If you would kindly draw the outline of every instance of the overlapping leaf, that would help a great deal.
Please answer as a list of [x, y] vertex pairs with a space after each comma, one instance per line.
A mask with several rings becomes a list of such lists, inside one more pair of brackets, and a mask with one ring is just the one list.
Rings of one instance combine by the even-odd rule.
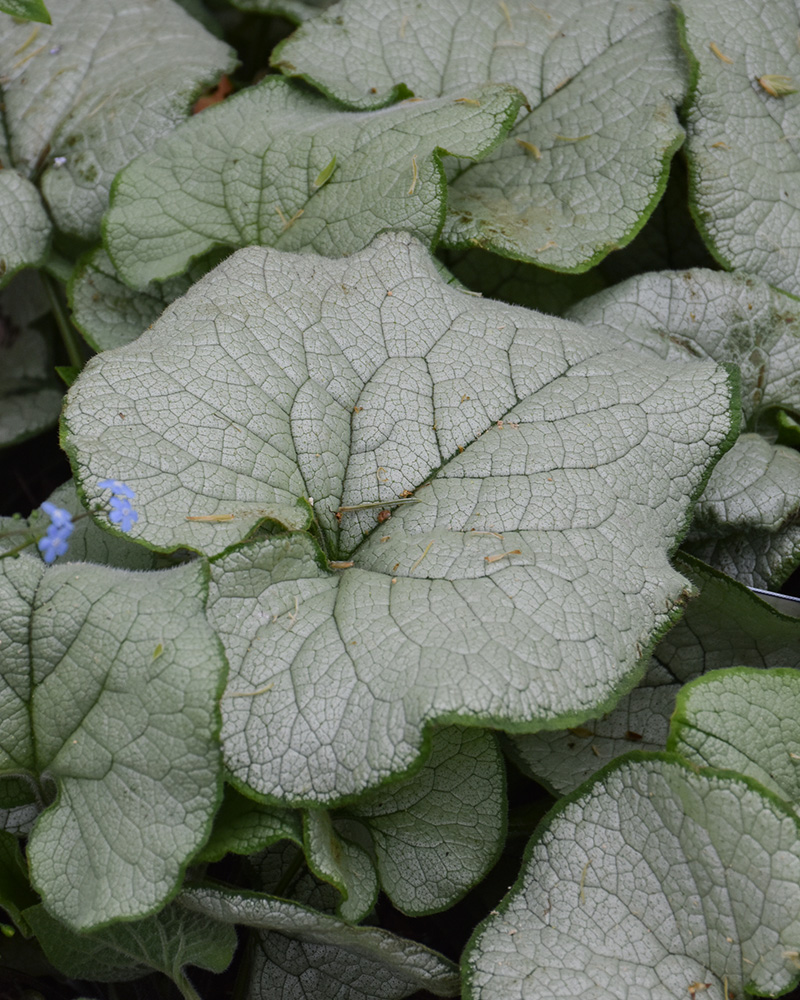
[[241, 924], [258, 929], [257, 944], [249, 978], [247, 1000], [258, 1000], [281, 993], [285, 995], [312, 995], [319, 1000], [333, 1000], [343, 996], [350, 1000], [398, 1000], [422, 989], [439, 996], [456, 996], [459, 991], [459, 977], [453, 964], [434, 951], [375, 927], [354, 927], [295, 903], [261, 894], [200, 887], [184, 890], [179, 901], [188, 908], [223, 922]]
[[[700, 269], [686, 272], [663, 272], [639, 276], [587, 299], [568, 312], [569, 317], [594, 328], [621, 334], [637, 349], [661, 358], [694, 360], [697, 356], [735, 363], [741, 371], [742, 405], [746, 431], [715, 469], [697, 511], [687, 548], [749, 585], [777, 585], [790, 574], [800, 554], [796, 521], [800, 508], [800, 455], [793, 449], [773, 444], [775, 411], [800, 412], [800, 307], [752, 275], [712, 272]], [[758, 568], [754, 573], [750, 559], [735, 568], [715, 555], [714, 546], [721, 543], [729, 553], [738, 544], [755, 552]], [[768, 566], [769, 553], [784, 553], [777, 566]], [[768, 434], [771, 440], [758, 437], [758, 430]]]
[[[669, 625], [689, 586], [666, 559], [712, 464], [730, 433], [728, 374], [715, 366], [644, 363], [617, 342], [554, 318], [477, 299], [443, 283], [423, 247], [407, 235], [386, 235], [362, 253], [340, 262], [253, 248], [235, 255], [196, 285], [135, 343], [93, 359], [71, 392], [65, 415], [65, 442], [88, 500], [112, 470], [136, 491], [141, 518], [131, 534], [162, 550], [185, 545], [214, 555], [247, 535], [264, 514], [295, 528], [304, 527], [311, 509], [332, 573], [309, 539], [268, 542], [216, 561], [211, 620], [225, 643], [232, 669], [224, 723], [227, 762], [237, 780], [264, 796], [314, 806], [351, 796], [415, 763], [427, 723], [462, 719], [530, 729], [568, 724], [609, 704], [630, 683], [646, 646]], [[429, 482], [378, 531], [376, 514]]]
[[295, 811], [270, 807], [242, 796], [230, 786], [226, 786], [223, 802], [215, 817], [210, 837], [194, 860], [200, 862], [218, 861], [230, 852], [241, 855], [251, 855], [281, 841], [291, 841], [302, 846], [301, 816]]
[[503, 765], [494, 736], [484, 731], [449, 726], [433, 733], [430, 755], [415, 776], [365, 795], [340, 815], [357, 820], [369, 834], [382, 887], [397, 908], [413, 916], [446, 909], [484, 876], [498, 857], [504, 839], [506, 810]]
[[580, 727], [560, 732], [546, 732], [511, 737], [514, 755], [525, 770], [562, 794], [570, 792], [605, 764], [631, 749], [662, 750], [666, 746], [671, 716], [680, 687], [703, 674], [739, 664], [755, 668], [800, 667], [800, 622], [779, 613], [745, 587], [697, 561], [682, 557], [677, 564], [701, 592], [689, 603], [682, 619], [662, 640], [656, 648], [643, 681], [606, 716], [584, 722]]
[[680, 691], [670, 729], [669, 748], [697, 766], [732, 770], [752, 778], [800, 811], [800, 786], [798, 764], [800, 757], [800, 670], [779, 668], [763, 671], [742, 667], [718, 672], [695, 680]]
[[787, 805], [749, 780], [712, 771], [698, 773], [670, 758], [634, 755], [602, 771], [596, 780], [557, 805], [535, 834], [518, 884], [476, 933], [465, 953], [465, 997], [474, 1000], [601, 996], [610, 1000], [660, 1000], [698, 994], [713, 1000], [752, 994], [775, 996], [792, 988], [799, 976], [793, 958], [800, 943], [800, 824]]
[[272, 77], [192, 119], [133, 163], [117, 179], [105, 225], [106, 246], [122, 278], [136, 288], [184, 272], [191, 261], [216, 246], [274, 245], [286, 250], [312, 250], [332, 257], [350, 254], [363, 248], [379, 231], [404, 228], [433, 245], [443, 223], [445, 192], [441, 153], [479, 159], [492, 149], [510, 128], [523, 97], [515, 88], [489, 85], [446, 98], [409, 103], [379, 112], [353, 113], [340, 110], [318, 96], [297, 89], [284, 79]]
[[49, 248], [52, 228], [50, 220], [34, 185], [15, 170], [3, 168], [0, 172], [0, 225], [2, 234], [0, 245], [0, 286], [4, 285], [19, 270], [26, 267], [41, 265]]
[[687, 143], [694, 215], [716, 257], [726, 266], [753, 272], [769, 283], [800, 295], [800, 184], [798, 180], [800, 119], [800, 57], [796, 43], [798, 9], [792, 0], [677, 0], [684, 40], [694, 63], [694, 80], [687, 115]]
[[439, 253], [452, 273], [469, 288], [493, 298], [562, 316], [580, 300], [634, 275], [649, 271], [714, 266], [714, 262], [695, 227], [688, 209], [686, 169], [680, 158], [673, 158], [666, 191], [643, 228], [632, 242], [610, 254], [589, 271], [576, 274], [552, 271], [535, 265], [499, 256], [475, 247], [464, 250], [444, 250]]
[[309, 866], [314, 875], [335, 887], [343, 898], [336, 911], [342, 918], [351, 922], [358, 922], [364, 919], [375, 904], [378, 892], [378, 880], [369, 852], [361, 845], [335, 830], [330, 812], [323, 809], [309, 809], [304, 813], [304, 846]]
[[410, 93], [423, 98], [456, 93], [488, 81], [510, 83], [522, 90], [532, 111], [521, 116], [508, 139], [487, 160], [452, 171], [444, 241], [450, 245], [479, 245], [503, 254], [561, 270], [583, 270], [636, 235], [664, 190], [670, 159], [684, 137], [674, 110], [684, 95], [685, 72], [670, 5], [662, 0], [640, 0], [636, 3], [601, 0], [546, 0], [536, 5], [520, 0], [487, 5], [483, 0], [454, 0], [412, 8], [393, 0], [369, 3], [347, 0], [306, 23], [274, 53], [273, 64], [286, 73], [301, 76], [351, 107], [377, 107]]
[[72, 274], [69, 285], [70, 304], [73, 311], [73, 320], [91, 346], [98, 352], [127, 344], [134, 340], [157, 319], [167, 305], [186, 292], [192, 283], [188, 274], [163, 283], [154, 283], [142, 291], [133, 290], [122, 282], [104, 250], [100, 248], [81, 260]]
[[[0, 65], [3, 75], [4, 124], [9, 147], [3, 166], [14, 166], [21, 176], [40, 185], [57, 227], [87, 239], [99, 235], [99, 225], [113, 177], [123, 165], [186, 118], [195, 95], [234, 65], [233, 53], [170, 0], [50, 0], [51, 25], [22, 24], [0, 14]], [[26, 195], [26, 226], [42, 243], [44, 211], [31, 189]], [[4, 181], [3, 214], [10, 212], [12, 194]], [[29, 248], [24, 263], [38, 262]]]
[[215, 972], [222, 972], [229, 964], [236, 946], [236, 936], [234, 928], [173, 903], [155, 915], [141, 921], [117, 923], [113, 926], [90, 933], [79, 934], [56, 919], [40, 904], [24, 911], [25, 918], [29, 920], [47, 957], [64, 974], [71, 977], [103, 981], [116, 981], [133, 979], [155, 970], [161, 971], [181, 987], [186, 986], [185, 966], [197, 966]]
[[198, 563], [161, 573], [137, 573], [74, 562], [46, 570], [37, 557], [26, 554], [1, 562], [3, 596], [2, 687], [0, 694], [0, 770], [7, 775], [26, 774], [38, 779], [50, 799], [56, 785], [58, 797], [38, 819], [27, 846], [33, 879], [52, 914], [82, 930], [151, 912], [173, 893], [188, 860], [206, 838], [219, 796], [218, 711], [215, 704], [224, 675], [224, 659], [204, 617], [205, 577]]

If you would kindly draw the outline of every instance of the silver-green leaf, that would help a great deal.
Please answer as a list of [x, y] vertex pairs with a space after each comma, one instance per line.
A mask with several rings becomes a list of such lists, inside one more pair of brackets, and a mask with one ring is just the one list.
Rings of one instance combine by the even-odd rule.
[[[184, 272], [191, 261], [216, 246], [273, 245], [285, 250], [312, 250], [328, 256], [345, 256], [363, 248], [379, 231], [405, 228], [432, 246], [443, 227], [445, 183], [441, 162], [442, 152], [477, 159], [494, 147], [512, 124], [523, 97], [514, 87], [489, 85], [446, 98], [412, 102], [379, 112], [349, 113], [274, 76], [194, 118], [127, 167], [116, 181], [105, 225], [106, 246], [121, 277], [135, 288]], [[324, 183], [320, 182], [333, 161], [336, 165]]]
[[27, 847], [32, 879], [51, 913], [76, 929], [89, 929], [120, 919], [150, 914], [175, 892], [188, 860], [207, 837], [220, 795], [217, 700], [226, 668], [219, 645], [205, 619], [206, 577], [200, 563], [158, 573], [134, 572], [72, 562], [46, 569], [37, 557], [25, 554], [0, 562], [4, 612], [2, 655], [0, 771], [33, 776], [53, 803], [38, 818]]
[[[800, 307], [753, 275], [723, 273], [697, 269], [683, 272], [671, 271], [639, 275], [578, 303], [566, 315], [599, 331], [612, 331], [625, 337], [633, 348], [650, 356], [691, 361], [702, 357], [736, 364], [740, 370], [744, 433], [713, 472], [699, 505], [687, 544], [688, 550], [752, 586], [777, 585], [794, 569], [798, 555], [796, 520], [800, 512], [800, 457], [795, 450], [775, 444], [774, 414], [779, 410], [800, 411]], [[745, 557], [741, 569], [732, 564], [732, 555], [740, 545], [750, 552], [773, 553], [773, 565], [757, 576], [752, 571], [752, 558]], [[715, 545], [719, 539], [726, 557], [715, 555]], [[768, 549], [761, 543], [761, 537], [771, 541]]]
[[643, 681], [608, 714], [567, 731], [511, 736], [513, 755], [523, 769], [561, 794], [570, 792], [608, 762], [631, 749], [660, 750], [666, 747], [670, 722], [678, 692], [684, 684], [708, 672], [743, 664], [753, 668], [800, 667], [800, 621], [782, 614], [734, 580], [693, 559], [682, 556], [677, 564], [701, 593], [689, 603], [682, 619], [661, 641], [655, 649]]
[[[727, 267], [753, 272], [766, 281], [795, 295], [800, 294], [800, 227], [798, 166], [800, 121], [800, 54], [796, 45], [797, 9], [794, 0], [676, 0], [685, 45], [694, 62], [694, 82], [687, 111], [687, 151], [690, 168], [692, 206], [698, 224], [715, 256]], [[775, 77], [787, 77], [788, 85], [776, 87]]]
[[485, 731], [451, 726], [433, 731], [430, 753], [420, 770], [410, 778], [369, 793], [344, 810], [342, 816], [355, 818], [369, 832], [382, 888], [397, 908], [410, 915], [421, 915], [449, 908], [486, 874], [497, 859], [504, 841], [506, 813], [503, 764], [494, 735]]
[[235, 778], [258, 794], [296, 805], [329, 805], [415, 766], [428, 723], [463, 720], [528, 730], [568, 725], [606, 709], [634, 682], [645, 648], [672, 623], [691, 587], [667, 560], [712, 464], [729, 442], [731, 398], [727, 372], [709, 362], [691, 366], [640, 359], [620, 342], [555, 318], [482, 300], [445, 284], [422, 245], [407, 235], [386, 235], [344, 261], [256, 248], [240, 251], [189, 290], [137, 342], [93, 359], [69, 393], [64, 441], [88, 504], [99, 496], [96, 482], [113, 474], [135, 489], [140, 517], [130, 534], [158, 549], [186, 546], [215, 556], [246, 537], [265, 515], [293, 529], [305, 527], [312, 512], [320, 549], [306, 538], [269, 542], [225, 556], [215, 563], [212, 623], [222, 637], [233, 672], [223, 705], [226, 759]]
[[753, 779], [800, 811], [800, 671], [796, 668], [776, 668], [766, 671], [743, 667], [738, 667], [695, 679], [681, 690], [671, 722], [668, 748], [695, 765], [736, 771]]
[[193, 860], [197, 862], [220, 861], [228, 852], [243, 855], [251, 855], [281, 841], [291, 841], [302, 846], [302, 828], [300, 814], [292, 810], [274, 808], [244, 797], [238, 793], [230, 786], [226, 786], [223, 801], [214, 819], [214, 825], [208, 840]]
[[326, 809], [309, 809], [304, 812], [304, 845], [309, 867], [318, 878], [334, 886], [343, 897], [337, 908], [338, 915], [350, 922], [358, 922], [365, 918], [375, 903], [379, 888], [377, 875], [369, 851], [334, 827], [332, 816]]
[[52, 225], [36, 188], [29, 180], [12, 169], [0, 169], [0, 261], [0, 286], [5, 285], [16, 272], [25, 267], [40, 266], [47, 254], [51, 240]]
[[529, 847], [520, 879], [492, 916], [477, 931], [464, 953], [465, 997], [469, 1000], [521, 1000], [589, 996], [611, 1000], [669, 1000], [698, 993], [709, 1000], [743, 996], [744, 992], [772, 996], [788, 991], [799, 979], [794, 959], [800, 943], [800, 824], [787, 805], [746, 779], [712, 771], [697, 773], [674, 759], [636, 754], [606, 769], [591, 783], [559, 803], [540, 826]]
[[452, 169], [443, 242], [456, 246], [478, 246], [558, 270], [581, 271], [631, 239], [643, 225], [664, 190], [670, 160], [684, 138], [675, 110], [684, 97], [687, 76], [670, 5], [664, 0], [545, 0], [535, 5], [523, 0], [487, 4], [484, 0], [453, 0], [410, 7], [395, 0], [345, 0], [308, 22], [274, 52], [273, 64], [287, 74], [300, 76], [350, 107], [377, 107], [410, 93], [423, 98], [456, 94], [489, 81], [513, 84], [525, 94], [530, 112], [523, 112], [507, 140], [483, 162]]
[[32, 25], [4, 18], [0, 30], [0, 64], [3, 70], [4, 115], [12, 165], [25, 177], [39, 181], [57, 227], [87, 239], [97, 237], [112, 180], [121, 167], [186, 118], [196, 94], [235, 65], [234, 53], [170, 0], [48, 0], [53, 25]]
[[242, 924], [258, 929], [257, 945], [249, 977], [247, 1000], [266, 1000], [277, 995], [303, 997], [311, 989], [316, 1000], [399, 1000], [423, 988], [437, 996], [456, 996], [459, 991], [459, 976], [452, 963], [436, 952], [377, 927], [353, 927], [337, 919], [285, 900], [260, 894], [202, 887], [185, 889], [179, 898], [185, 907], [226, 923]]
[[105, 251], [99, 248], [80, 260], [71, 276], [68, 289], [73, 321], [95, 351], [109, 350], [133, 341], [160, 316], [167, 305], [186, 292], [192, 283], [188, 274], [164, 283], [153, 283], [144, 290], [136, 291], [122, 282]]
[[57, 920], [40, 904], [24, 911], [48, 959], [66, 976], [98, 981], [116, 981], [134, 979], [156, 970], [165, 974], [182, 987], [186, 985], [184, 966], [197, 966], [215, 972], [222, 972], [231, 961], [236, 945], [236, 934], [234, 928], [173, 903], [156, 914], [141, 921], [117, 923], [110, 927], [87, 933], [79, 933]]

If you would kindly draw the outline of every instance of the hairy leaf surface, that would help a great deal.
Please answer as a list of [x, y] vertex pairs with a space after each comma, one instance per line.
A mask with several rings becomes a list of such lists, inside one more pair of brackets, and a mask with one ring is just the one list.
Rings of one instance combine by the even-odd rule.
[[694, 992], [712, 1000], [751, 993], [774, 996], [789, 990], [799, 978], [792, 956], [800, 940], [800, 823], [785, 804], [746, 779], [712, 771], [697, 773], [668, 757], [630, 755], [553, 808], [531, 842], [520, 879], [493, 915], [482, 924], [465, 952], [465, 997], [475, 1000], [595, 996], [608, 1000], [671, 1000]]
[[613, 0], [545, 0], [536, 6], [524, 0], [488, 4], [480, 0], [454, 0], [410, 7], [388, 0], [368, 4], [345, 0], [334, 9], [307, 22], [273, 53], [273, 64], [286, 73], [300, 76], [352, 107], [377, 107], [411, 93], [422, 98], [458, 93], [487, 81], [512, 83], [524, 93], [531, 111], [521, 116], [508, 139], [483, 162], [452, 171], [444, 240], [449, 245], [475, 245], [560, 270], [583, 270], [636, 235], [664, 191], [670, 158], [684, 138], [674, 110], [685, 91], [685, 72], [670, 6], [662, 0]]

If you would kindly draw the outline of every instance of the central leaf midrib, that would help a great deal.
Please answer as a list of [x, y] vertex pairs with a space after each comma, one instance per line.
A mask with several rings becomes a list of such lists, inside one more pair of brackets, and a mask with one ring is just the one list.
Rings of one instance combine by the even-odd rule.
[[[462, 453], [455, 451], [438, 466], [427, 474], [422, 483], [413, 489], [414, 496], [419, 489], [435, 480], [442, 470]], [[354, 548], [348, 551], [340, 549], [338, 545], [338, 532], [335, 542], [335, 551], [349, 560], [355, 556], [363, 545], [368, 542], [375, 528], [372, 528]], [[505, 410], [498, 420], [505, 420], [509, 412], [522, 403], [522, 399], [517, 395], [516, 390], [512, 383], [515, 398], [512, 406]], [[404, 505], [390, 502], [385, 502], [376, 507], [376, 513], [381, 509], [387, 509], [393, 512]], [[486, 433], [497, 424], [492, 420], [482, 430], [480, 436]], [[442, 452], [437, 431], [437, 443], [440, 453]], [[569, 370], [559, 374], [557, 378], [563, 377]], [[320, 532], [324, 534], [324, 529], [320, 528]], [[464, 450], [465, 452], [469, 447], [469, 443]], [[423, 360], [427, 363], [427, 358], [423, 358]]]

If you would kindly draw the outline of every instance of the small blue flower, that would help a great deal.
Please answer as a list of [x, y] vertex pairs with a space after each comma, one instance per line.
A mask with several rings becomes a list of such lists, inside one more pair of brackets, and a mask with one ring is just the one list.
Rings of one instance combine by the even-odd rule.
[[110, 489], [116, 496], [126, 498], [131, 500], [135, 499], [136, 494], [132, 489], [123, 482], [113, 479], [107, 479], [99, 482], [98, 485], [100, 489]]
[[57, 533], [51, 534], [49, 530], [48, 533], [38, 541], [38, 547], [43, 556], [44, 562], [50, 564], [58, 557], [63, 555], [67, 552], [68, 546], [66, 539], [61, 535]]
[[71, 534], [74, 526], [72, 522], [72, 515], [66, 510], [58, 507], [50, 502], [45, 502], [41, 504], [41, 509], [50, 517], [51, 523], [49, 530], [55, 528], [65, 532], [67, 537]]
[[49, 502], [41, 504], [43, 510], [49, 517], [51, 522], [44, 536], [38, 541], [37, 545], [46, 564], [51, 564], [58, 557], [63, 555], [67, 552], [68, 546], [67, 540], [73, 532], [74, 528], [71, 515], [67, 510], [60, 508]]
[[135, 499], [136, 493], [126, 484], [116, 479], [108, 479], [99, 481], [98, 486], [103, 489], [110, 489], [114, 495], [109, 502], [110, 511], [109, 520], [114, 524], [118, 526], [121, 531], [126, 532], [130, 531], [134, 523], [138, 522], [138, 514], [131, 505], [130, 501]]
[[109, 515], [109, 520], [114, 524], [118, 525], [121, 531], [126, 532], [130, 531], [133, 524], [138, 521], [138, 514], [132, 507], [128, 499], [114, 495], [110, 502], [111, 511]]

